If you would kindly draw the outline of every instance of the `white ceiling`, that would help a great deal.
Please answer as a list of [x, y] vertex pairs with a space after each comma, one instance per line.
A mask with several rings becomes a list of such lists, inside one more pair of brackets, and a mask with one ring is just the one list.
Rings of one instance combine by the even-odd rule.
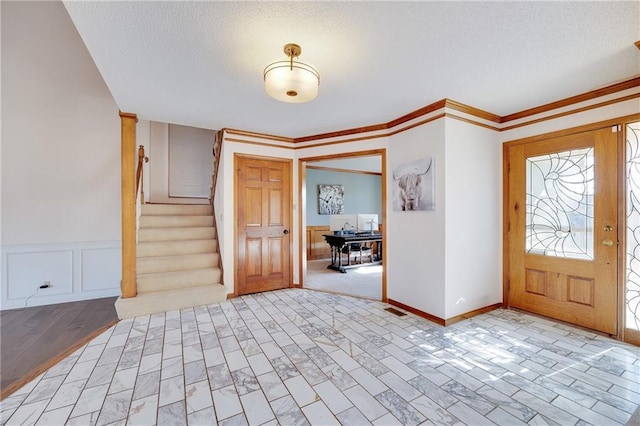
[[[68, 1], [64, 4], [120, 109], [138, 114], [139, 118], [216, 129], [227, 127], [291, 137], [298, 137], [386, 122], [446, 97], [502, 116], [581, 93], [640, 74], [640, 51], [632, 44], [640, 38], [640, 2], [259, 2], [220, 2]], [[306, 104], [287, 104], [270, 99], [264, 92], [262, 70], [270, 61], [286, 59], [281, 49], [288, 41], [302, 45], [301, 60], [314, 64], [322, 75], [318, 98]]]

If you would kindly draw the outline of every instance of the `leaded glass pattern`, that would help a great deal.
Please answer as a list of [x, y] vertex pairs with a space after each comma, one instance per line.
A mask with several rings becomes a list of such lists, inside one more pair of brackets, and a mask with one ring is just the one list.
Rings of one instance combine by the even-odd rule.
[[626, 160], [627, 198], [626, 206], [627, 222], [626, 249], [627, 253], [626, 266], [626, 304], [625, 327], [631, 329], [640, 331], [640, 123], [627, 125], [626, 132]]
[[594, 193], [594, 148], [579, 149], [527, 158], [526, 163], [526, 253], [566, 258], [593, 259]]

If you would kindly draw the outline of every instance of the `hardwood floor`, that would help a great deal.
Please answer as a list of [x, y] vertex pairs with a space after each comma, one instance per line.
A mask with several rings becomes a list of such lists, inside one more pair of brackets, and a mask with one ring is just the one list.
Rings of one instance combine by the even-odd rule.
[[91, 338], [118, 321], [114, 305], [116, 297], [106, 298], [4, 311], [0, 313], [0, 401], [7, 396], [67, 355], [76, 350]]

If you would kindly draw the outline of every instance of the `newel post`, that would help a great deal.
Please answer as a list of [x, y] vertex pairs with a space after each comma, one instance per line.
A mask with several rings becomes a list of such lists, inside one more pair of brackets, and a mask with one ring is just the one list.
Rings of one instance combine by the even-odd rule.
[[122, 298], [135, 297], [137, 293], [136, 276], [136, 187], [135, 178], [136, 156], [136, 128], [137, 118], [136, 114], [120, 112], [121, 122], [121, 198], [122, 220], [122, 275], [121, 288]]

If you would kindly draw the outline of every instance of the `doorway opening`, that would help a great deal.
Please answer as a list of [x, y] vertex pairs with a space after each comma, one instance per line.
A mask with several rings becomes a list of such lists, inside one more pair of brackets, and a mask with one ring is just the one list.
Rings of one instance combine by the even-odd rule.
[[[300, 285], [305, 288], [336, 293], [377, 300], [386, 301], [386, 276], [383, 258], [386, 246], [385, 208], [386, 204], [385, 163], [386, 165], [385, 149], [303, 158], [299, 159], [300, 248]], [[324, 190], [328, 186], [337, 186], [342, 193], [341, 213], [348, 216], [377, 217], [376, 224], [369, 220], [368, 231], [382, 235], [382, 241], [363, 243], [363, 252], [357, 247], [348, 245], [342, 250], [333, 249], [324, 238], [324, 234], [334, 234], [330, 221], [331, 216], [323, 206], [319, 191]], [[347, 266], [344, 273], [328, 268], [335, 263], [337, 254], [341, 257], [342, 264]], [[357, 221], [348, 221], [347, 230], [357, 232]]]

